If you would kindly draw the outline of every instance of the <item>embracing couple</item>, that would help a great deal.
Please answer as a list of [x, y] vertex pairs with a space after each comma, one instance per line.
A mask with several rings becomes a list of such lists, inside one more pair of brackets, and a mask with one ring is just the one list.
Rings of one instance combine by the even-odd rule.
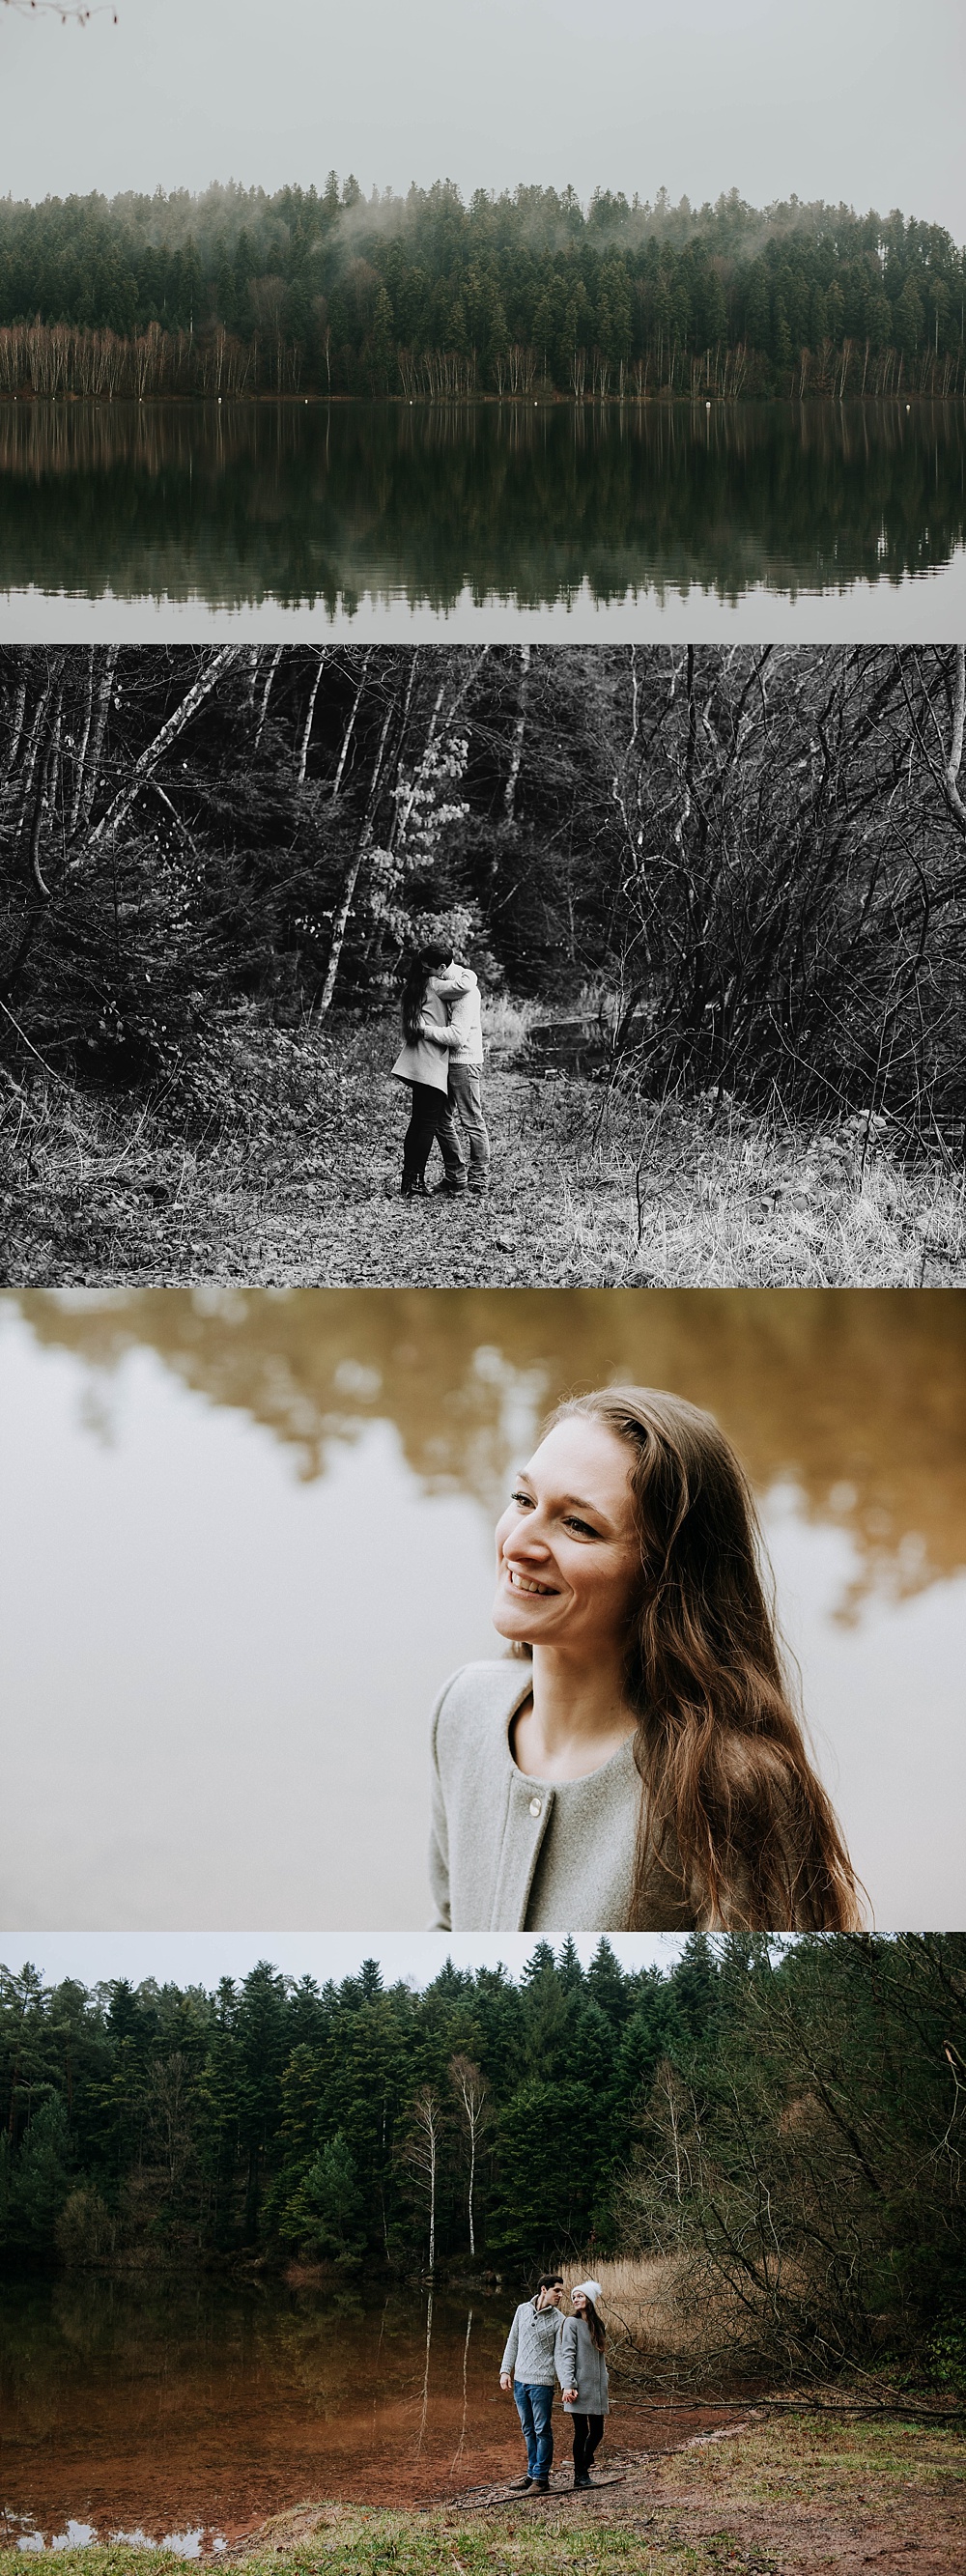
[[[444, 1177], [437, 1189], [453, 1197], [468, 1190], [483, 1196], [489, 1183], [490, 1145], [482, 1110], [481, 1077], [484, 1057], [479, 984], [474, 970], [458, 964], [448, 948], [430, 944], [413, 957], [402, 991], [403, 1048], [391, 1072], [410, 1087], [413, 1105], [403, 1147], [402, 1196], [426, 1196], [426, 1166], [435, 1139], [443, 1157]], [[459, 1129], [465, 1134], [469, 1155], [469, 1172], [463, 1158]]]
[[562, 2314], [564, 2284], [561, 2275], [544, 2275], [535, 2296], [517, 2306], [501, 2363], [500, 2388], [513, 2392], [527, 2449], [527, 2475], [515, 2483], [520, 2491], [547, 2492], [553, 2455], [552, 2409], [555, 2384], [559, 2381], [565, 2413], [572, 2417], [574, 2488], [579, 2490], [591, 2487], [590, 2467], [602, 2438], [608, 2407], [608, 2374], [604, 2356], [605, 2330], [597, 2311], [602, 2294], [600, 2284], [591, 2278], [580, 2283], [571, 2291], [572, 2314]]

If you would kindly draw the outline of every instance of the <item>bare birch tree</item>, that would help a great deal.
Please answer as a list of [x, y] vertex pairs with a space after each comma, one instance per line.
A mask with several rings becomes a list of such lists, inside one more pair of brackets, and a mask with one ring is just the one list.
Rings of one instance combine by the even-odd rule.
[[428, 2268], [431, 2276], [435, 2269], [437, 2196], [443, 2128], [442, 2109], [439, 2096], [429, 2084], [420, 2087], [410, 2107], [411, 2132], [402, 2149], [402, 2158], [426, 2194], [428, 2226]]
[[475, 2219], [475, 2189], [479, 2146], [489, 2118], [488, 2087], [479, 2067], [464, 2054], [456, 2054], [450, 2062], [448, 2072], [468, 2150], [469, 2166], [467, 2197], [469, 2248], [471, 2258], [476, 2256]]

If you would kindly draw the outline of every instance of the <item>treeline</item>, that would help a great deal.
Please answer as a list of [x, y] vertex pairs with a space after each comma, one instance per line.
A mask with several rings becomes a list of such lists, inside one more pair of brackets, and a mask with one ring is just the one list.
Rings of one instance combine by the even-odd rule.
[[607, 1077], [643, 1095], [714, 1090], [833, 1116], [859, 1110], [891, 1115], [908, 1138], [961, 1134], [965, 803], [961, 784], [966, 680], [963, 648], [292, 648], [227, 645], [217, 648], [6, 648], [0, 655], [1, 1053], [15, 1087], [44, 1066], [86, 1080], [146, 1084], [218, 1118], [218, 1030], [226, 1015], [262, 1011], [317, 1045], [335, 1011], [394, 1012], [401, 971], [414, 946], [438, 935], [471, 955], [487, 990], [598, 1018]]
[[605, 1940], [585, 1971], [573, 1943], [539, 1943], [518, 1984], [503, 1969], [443, 1970], [421, 1994], [402, 1983], [386, 1989], [374, 1961], [337, 1986], [283, 1977], [266, 1963], [215, 1991], [115, 1980], [90, 1992], [71, 1980], [45, 1991], [34, 1969], [0, 1977], [0, 2224], [8, 2264], [260, 2256], [407, 2271], [663, 2251], [676, 2255], [682, 2296], [705, 2301], [704, 2340], [781, 2350], [791, 2366], [829, 2368], [884, 2347], [896, 2353], [939, 2331], [954, 2335], [966, 2292], [961, 2171], [966, 1938], [817, 1938], [798, 1944], [692, 1938], [672, 1970], [623, 1970]]
[[733, 192], [698, 210], [598, 191], [585, 211], [573, 191], [523, 187], [496, 197], [479, 190], [466, 205], [452, 182], [364, 199], [355, 180], [330, 175], [323, 190], [212, 188], [195, 199], [182, 192], [0, 204], [0, 390], [99, 394], [297, 392], [465, 399], [480, 391], [512, 399], [549, 391], [580, 398], [762, 394], [950, 394], [963, 389], [966, 256], [939, 225], [791, 200], [759, 212]]
[[421, 1995], [401, 1983], [386, 1990], [374, 1961], [339, 1986], [289, 1979], [262, 1963], [238, 1987], [224, 1979], [215, 1994], [117, 1981], [91, 1994], [70, 1983], [46, 1993], [31, 1968], [0, 1981], [0, 2113], [5, 2131], [3, 2240], [10, 2253], [76, 2259], [147, 2241], [194, 2253], [250, 2247], [309, 2258], [425, 2266], [432, 2255], [459, 2263], [486, 2254], [538, 2255], [544, 2245], [616, 2242], [615, 2193], [641, 2091], [668, 2046], [699, 2036], [715, 2006], [720, 1972], [709, 1944], [698, 1937], [669, 1977], [622, 1970], [606, 1941], [586, 1972], [569, 1940], [558, 1957], [541, 1942], [517, 1986], [503, 1968], [461, 1972], [449, 1963]]

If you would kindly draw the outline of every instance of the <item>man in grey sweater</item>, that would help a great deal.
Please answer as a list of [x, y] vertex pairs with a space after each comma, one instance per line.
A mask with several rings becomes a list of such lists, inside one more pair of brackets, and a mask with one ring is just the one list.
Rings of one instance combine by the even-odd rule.
[[521, 2491], [547, 2492], [553, 2455], [553, 2437], [551, 2415], [556, 2378], [555, 2353], [563, 2288], [562, 2275], [541, 2276], [536, 2295], [517, 2306], [502, 2358], [500, 2384], [505, 2393], [512, 2389], [527, 2449], [527, 2476], [513, 2483]]
[[430, 979], [434, 991], [446, 1004], [451, 1035], [448, 1062], [449, 1105], [463, 1128], [469, 1151], [469, 1190], [483, 1196], [489, 1187], [491, 1148], [483, 1111], [481, 1086], [484, 1057], [480, 988], [475, 972], [452, 959]]

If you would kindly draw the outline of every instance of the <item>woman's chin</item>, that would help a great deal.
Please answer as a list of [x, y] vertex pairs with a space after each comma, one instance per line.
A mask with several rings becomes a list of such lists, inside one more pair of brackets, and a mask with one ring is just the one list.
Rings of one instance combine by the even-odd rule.
[[502, 1592], [497, 1595], [491, 1616], [496, 1632], [512, 1643], [529, 1643], [531, 1639], [533, 1620], [529, 1618], [523, 1608], [511, 1601]]

